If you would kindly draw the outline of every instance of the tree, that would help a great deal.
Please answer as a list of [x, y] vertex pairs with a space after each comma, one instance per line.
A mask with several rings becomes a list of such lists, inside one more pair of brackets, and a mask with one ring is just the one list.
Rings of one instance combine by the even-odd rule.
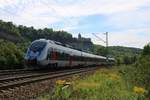
[[126, 55], [123, 57], [123, 63], [127, 65], [133, 63], [131, 61], [131, 57], [130, 57]]
[[6, 32], [12, 35], [20, 36], [20, 34], [18, 29], [15, 25], [14, 26], [12, 22], [3, 22], [1, 19], [0, 22], [0, 31], [2, 32]]
[[121, 62], [119, 58], [116, 59], [116, 64], [119, 65], [121, 64]]
[[0, 52], [0, 66], [1, 66], [0, 68], [3, 69], [1, 68], [2, 66], [4, 70], [5, 69], [9, 68], [13, 68], [13, 66], [20, 65], [22, 64], [23, 58], [23, 53], [14, 43], [6, 41], [7, 40], [3, 41], [5, 40], [0, 40], [0, 49], [1, 47]]
[[143, 55], [150, 55], [150, 44], [149, 44], [145, 46], [144, 47], [142, 54]]

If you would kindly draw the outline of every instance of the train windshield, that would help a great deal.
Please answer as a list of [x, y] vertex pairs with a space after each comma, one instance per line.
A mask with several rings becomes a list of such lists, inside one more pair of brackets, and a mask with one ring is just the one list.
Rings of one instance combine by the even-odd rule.
[[42, 41], [36, 41], [38, 42], [34, 42], [30, 47], [30, 50], [34, 51], [34, 52], [38, 51], [42, 51], [45, 46], [46, 46], [46, 42]]

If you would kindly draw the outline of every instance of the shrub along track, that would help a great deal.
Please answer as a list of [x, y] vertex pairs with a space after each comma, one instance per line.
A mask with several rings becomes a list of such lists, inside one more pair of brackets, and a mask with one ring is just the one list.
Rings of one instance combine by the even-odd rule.
[[[5, 100], [14, 99], [14, 96], [16, 99], [16, 93], [20, 92], [19, 91], [19, 90], [21, 91], [23, 92], [22, 89], [19, 88], [24, 88], [24, 91], [27, 91], [25, 90], [27, 85], [35, 84], [39, 82], [46, 81], [48, 80], [49, 81], [65, 77], [74, 75], [75, 74], [80, 74], [85, 73], [96, 70], [98, 68], [96, 67], [88, 67], [88, 68], [72, 69], [62, 70], [50, 72], [33, 73], [23, 74], [19, 74], [19, 76], [16, 75], [16, 76], [5, 77], [0, 79], [0, 99]], [[21, 93], [19, 98], [19, 95], [18, 98], [19, 100], [22, 99], [26, 99], [26, 97], [22, 97]], [[39, 90], [35, 91], [35, 92], [39, 92], [37, 91]], [[35, 95], [30, 96], [32, 97]], [[17, 91], [17, 92], [15, 91], [16, 89]], [[30, 93], [33, 94], [35, 93]], [[33, 87], [32, 85], [31, 87]], [[38, 85], [37, 86], [38, 88]], [[49, 87], [50, 89], [50, 86]]]

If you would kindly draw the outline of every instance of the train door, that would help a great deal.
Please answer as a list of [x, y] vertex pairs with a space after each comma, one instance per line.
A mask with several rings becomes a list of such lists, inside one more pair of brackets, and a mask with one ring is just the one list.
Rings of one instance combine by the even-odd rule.
[[51, 51], [52, 55], [52, 60], [57, 60], [57, 58], [58, 58], [56, 49], [52, 49], [52, 53]]
[[72, 66], [73, 60], [73, 58], [70, 54], [69, 61], [69, 66]]
[[72, 52], [70, 52], [69, 57], [69, 66], [72, 67], [73, 65], [73, 56]]

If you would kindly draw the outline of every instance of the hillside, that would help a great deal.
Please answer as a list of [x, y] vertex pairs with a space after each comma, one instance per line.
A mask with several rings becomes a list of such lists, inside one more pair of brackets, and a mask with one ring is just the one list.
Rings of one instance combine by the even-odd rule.
[[[130, 64], [134, 63], [137, 59], [142, 50], [143, 49], [129, 47], [117, 46], [109, 46], [108, 49], [108, 56], [111, 57], [112, 57], [116, 59], [116, 63], [119, 64]], [[107, 55], [107, 51], [106, 47], [99, 45], [94, 45], [93, 51], [91, 51], [95, 54], [105, 56]]]
[[[137, 48], [128, 47], [120, 46], [109, 46], [108, 48], [109, 56], [113, 57], [117, 57], [115, 58], [120, 57], [126, 55], [134, 56], [139, 55], [142, 50], [143, 49]], [[94, 45], [94, 50], [93, 50], [95, 54], [97, 54], [101, 55], [106, 56], [107, 52], [106, 53], [106, 48], [104, 46], [98, 45]]]
[[109, 49], [110, 54], [116, 57], [118, 57], [124, 55], [130, 55], [131, 56], [138, 55], [142, 50], [138, 48], [127, 47], [119, 46], [110, 46]]
[[30, 42], [34, 41], [34, 40], [42, 38], [49, 39], [61, 42], [62, 43], [68, 44], [74, 46], [74, 47], [79, 49], [90, 50], [90, 48], [91, 48], [93, 44], [89, 38], [85, 38], [81, 37], [82, 38], [77, 38], [71, 37], [73, 36], [69, 33], [65, 31], [59, 30], [61, 31], [54, 31], [53, 29], [49, 28], [40, 29], [36, 29], [33, 27], [28, 27], [21, 25], [17, 26], [15, 25], [11, 22], [5, 22], [1, 20], [0, 21], [0, 38], [3, 39], [8, 40], [14, 42], [18, 42], [22, 40]]
[[11, 34], [6, 32], [0, 31], [0, 39], [3, 39], [8, 40], [13, 42], [17, 42], [21, 41], [21, 37], [17, 36], [18, 35]]

